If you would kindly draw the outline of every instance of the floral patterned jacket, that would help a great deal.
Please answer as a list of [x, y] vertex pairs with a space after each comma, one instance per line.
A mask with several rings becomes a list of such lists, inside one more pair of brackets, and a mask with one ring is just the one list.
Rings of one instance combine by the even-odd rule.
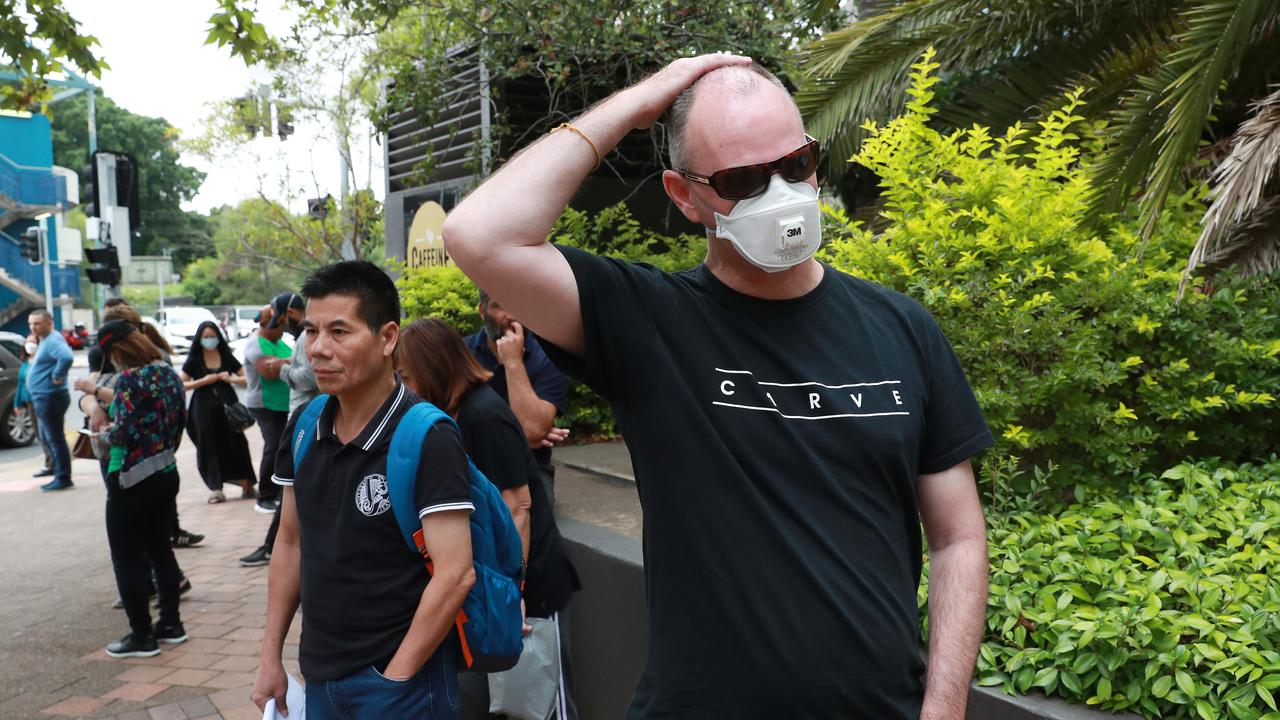
[[111, 411], [113, 422], [102, 431], [101, 439], [109, 445], [124, 447], [124, 464], [119, 475], [119, 485], [122, 489], [130, 487], [174, 464], [176, 451], [182, 439], [186, 416], [186, 401], [183, 383], [172, 367], [160, 360], [142, 367], [123, 371], [118, 376]]

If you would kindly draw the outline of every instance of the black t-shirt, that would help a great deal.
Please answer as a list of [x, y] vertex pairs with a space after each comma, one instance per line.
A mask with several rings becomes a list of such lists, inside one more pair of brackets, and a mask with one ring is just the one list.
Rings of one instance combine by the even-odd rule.
[[479, 470], [502, 491], [529, 485], [531, 498], [530, 519], [530, 551], [524, 596], [528, 615], [543, 618], [567, 606], [572, 592], [580, 587], [575, 573], [564, 551], [552, 508], [535, 461], [518, 420], [507, 405], [488, 384], [475, 387], [459, 403], [456, 416], [464, 447]]
[[[275, 483], [294, 488], [300, 533], [302, 630], [299, 659], [302, 673], [308, 679], [338, 679], [371, 665], [381, 669], [389, 662], [409, 628], [429, 579], [422, 557], [409, 548], [397, 525], [387, 492], [386, 459], [393, 432], [407, 409], [420, 400], [397, 379], [395, 388], [358, 436], [344, 446], [333, 432], [337, 398], [330, 398], [318, 421], [316, 437], [294, 478], [293, 448], [296, 422], [305, 405], [297, 409], [290, 419], [276, 461]], [[419, 517], [441, 510], [473, 509], [465, 455], [458, 433], [448, 424], [438, 425], [427, 434], [417, 471], [415, 498]]]
[[828, 268], [816, 289], [796, 299], [772, 301], [745, 296], [725, 286], [704, 266], [675, 274], [560, 247], [573, 270], [581, 299], [586, 357], [577, 358], [543, 341], [551, 357], [609, 400], [631, 453], [644, 514], [643, 544], [649, 610], [649, 653], [628, 718], [916, 718], [923, 693], [916, 593], [923, 558], [916, 498], [917, 475], [945, 470], [989, 446], [993, 441], [956, 357], [927, 310], [901, 294]]

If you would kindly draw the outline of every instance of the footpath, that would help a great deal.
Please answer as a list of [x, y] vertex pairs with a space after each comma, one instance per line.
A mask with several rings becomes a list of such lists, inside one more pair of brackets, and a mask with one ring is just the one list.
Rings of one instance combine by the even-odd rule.
[[[43, 463], [38, 447], [0, 450], [0, 553], [0, 719], [78, 717], [153, 720], [216, 718], [234, 720], [262, 717], [248, 699], [256, 671], [266, 605], [267, 567], [241, 568], [236, 560], [254, 550], [264, 538], [271, 516], [252, 511], [253, 502], [237, 499], [239, 489], [229, 489], [227, 503], [209, 506], [195, 464], [194, 446], [184, 440], [178, 461], [182, 484], [178, 502], [181, 526], [208, 538], [198, 546], [174, 551], [193, 587], [180, 606], [189, 641], [162, 649], [160, 656], [142, 659], [109, 659], [102, 648], [128, 631], [122, 610], [110, 607], [116, 595], [104, 523], [105, 492], [94, 461], [73, 461], [74, 490], [40, 493], [41, 480], [30, 476]], [[640, 512], [624, 447], [620, 443], [557, 449], [557, 513], [639, 538]], [[300, 619], [295, 619], [285, 651], [285, 668], [296, 675]], [[254, 459], [261, 453], [261, 439], [253, 429], [248, 434]]]

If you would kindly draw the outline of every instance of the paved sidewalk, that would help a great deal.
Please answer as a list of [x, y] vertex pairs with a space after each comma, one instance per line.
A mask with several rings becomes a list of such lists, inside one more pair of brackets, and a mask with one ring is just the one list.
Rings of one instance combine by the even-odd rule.
[[[182, 527], [208, 536], [198, 547], [175, 550], [178, 561], [194, 585], [180, 607], [190, 640], [177, 646], [164, 646], [156, 658], [122, 660], [106, 657], [103, 646], [128, 632], [123, 611], [109, 607], [116, 596], [103, 519], [105, 492], [94, 461], [76, 460], [73, 465], [74, 490], [41, 494], [41, 480], [30, 477], [43, 460], [37, 447], [0, 450], [0, 608], [0, 719], [45, 719], [61, 717], [137, 719], [262, 717], [248, 699], [256, 668], [266, 603], [267, 568], [240, 568], [236, 560], [261, 544], [271, 516], [252, 511], [252, 502], [237, 499], [211, 506], [195, 465], [194, 445], [185, 440], [178, 456], [182, 486], [178, 502]], [[640, 512], [630, 477], [629, 458], [622, 443], [557, 448], [559, 513], [639, 538]], [[300, 619], [295, 621], [285, 653], [287, 669], [295, 674]], [[253, 458], [262, 451], [256, 428], [248, 433]], [[69, 417], [69, 428], [80, 422]]]
[[556, 448], [553, 452], [553, 460], [560, 465], [615, 481], [635, 482], [634, 474], [629, 453], [623, 441], [615, 441], [585, 445], [568, 445]]
[[[179, 455], [180, 477], [179, 512], [183, 527], [208, 536], [199, 547], [175, 550], [179, 563], [194, 585], [180, 606], [189, 641], [175, 646], [163, 645], [159, 657], [125, 660], [108, 658], [102, 648], [128, 631], [123, 611], [109, 607], [116, 596], [103, 519], [105, 492], [94, 461], [74, 460], [74, 490], [42, 494], [31, 474], [41, 463], [38, 449], [0, 450], [0, 537], [5, 559], [0, 568], [0, 656], [0, 718], [88, 717], [129, 719], [210, 718], [261, 718], [248, 699], [256, 670], [266, 605], [267, 568], [240, 568], [236, 559], [254, 550], [263, 540], [271, 516], [253, 511], [251, 501], [234, 500], [211, 506], [195, 466], [194, 446], [185, 441]], [[286, 652], [286, 668], [295, 673], [299, 622], [295, 620]], [[255, 459], [260, 452], [261, 440], [254, 429], [248, 434]]]

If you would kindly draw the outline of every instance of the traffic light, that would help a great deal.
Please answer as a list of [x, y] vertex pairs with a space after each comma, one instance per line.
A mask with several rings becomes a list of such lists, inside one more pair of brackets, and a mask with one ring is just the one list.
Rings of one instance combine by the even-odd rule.
[[99, 216], [100, 208], [98, 202], [98, 192], [99, 182], [97, 157], [91, 154], [90, 162], [83, 168], [82, 179], [81, 197], [84, 201], [80, 204], [87, 217], [95, 218]]
[[121, 273], [117, 251], [113, 246], [96, 248], [86, 248], [85, 253], [89, 261], [99, 266], [85, 269], [90, 282], [114, 287], [120, 284]]
[[322, 198], [313, 198], [307, 200], [308, 212], [308, 216], [313, 219], [318, 219], [322, 220], [327, 217], [329, 204], [332, 200], [332, 195], [327, 195]]
[[21, 238], [21, 252], [24, 258], [34, 263], [39, 263], [42, 258], [42, 247], [39, 226], [33, 226], [26, 229]]
[[293, 117], [293, 113], [291, 109], [281, 105], [276, 105], [277, 129], [277, 135], [281, 141], [286, 140], [290, 135], [294, 133]]

